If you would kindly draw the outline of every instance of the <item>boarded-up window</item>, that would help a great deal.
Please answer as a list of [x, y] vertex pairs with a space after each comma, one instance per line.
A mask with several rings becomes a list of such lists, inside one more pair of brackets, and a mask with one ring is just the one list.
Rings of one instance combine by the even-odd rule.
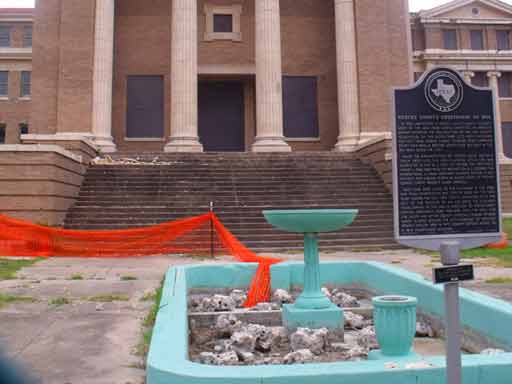
[[458, 49], [457, 38], [457, 31], [454, 29], [447, 29], [443, 30], [443, 37], [444, 49], [451, 50], [456, 50]]
[[478, 87], [488, 87], [488, 80], [487, 73], [485, 72], [475, 72], [475, 74], [471, 81], [472, 84]]
[[0, 123], [0, 144], [1, 144], [5, 143], [6, 131], [6, 124], [2, 123]]
[[32, 47], [32, 44], [33, 30], [32, 26], [26, 26], [24, 27], [23, 40], [23, 46], [26, 47]]
[[233, 15], [229, 14], [214, 14], [213, 19], [214, 33], [232, 33], [233, 31]]
[[0, 71], [0, 97], [7, 97], [8, 95], [9, 71]]
[[502, 136], [503, 141], [504, 153], [508, 158], [512, 158], [512, 122], [502, 122]]
[[284, 135], [288, 138], [319, 138], [317, 94], [317, 81], [316, 77], [305, 77], [285, 76], [283, 79], [283, 101], [284, 123]]
[[504, 72], [500, 78], [498, 80], [499, 91], [499, 95], [500, 97], [507, 98], [512, 97], [512, 88], [511, 90], [512, 82], [512, 72]]
[[126, 134], [126, 138], [163, 138], [164, 134], [164, 76], [143, 76], [132, 75], [127, 77], [127, 111]]
[[21, 97], [30, 97], [31, 93], [31, 72], [27, 71], [22, 71], [21, 74]]
[[497, 43], [497, 49], [500, 50], [510, 50], [510, 32], [506, 30], [498, 30], [496, 31]]
[[1, 25], [0, 28], [0, 47], [10, 47], [11, 45], [11, 29], [9, 26]]
[[482, 30], [472, 30], [470, 31], [471, 49], [474, 50], [482, 50], [484, 49], [484, 45], [483, 32]]

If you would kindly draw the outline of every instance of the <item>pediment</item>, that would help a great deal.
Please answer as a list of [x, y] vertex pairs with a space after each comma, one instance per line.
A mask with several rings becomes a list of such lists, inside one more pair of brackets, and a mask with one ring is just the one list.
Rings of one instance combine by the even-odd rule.
[[[512, 6], [501, 1], [495, 0], [455, 0], [441, 6], [428, 10], [419, 12], [422, 18], [435, 19], [471, 19], [476, 20], [480, 19], [485, 20], [489, 20], [512, 19]], [[474, 9], [478, 9], [478, 13], [475, 13]]]

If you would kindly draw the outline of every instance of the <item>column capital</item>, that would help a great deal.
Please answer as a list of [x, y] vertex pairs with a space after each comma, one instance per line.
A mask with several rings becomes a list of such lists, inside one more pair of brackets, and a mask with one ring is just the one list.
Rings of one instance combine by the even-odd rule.
[[464, 70], [465, 71], [461, 71], [461, 74], [465, 77], [473, 78], [475, 76], [475, 72], [474, 71]]
[[500, 78], [502, 75], [502, 73], [498, 71], [488, 71], [487, 73], [487, 77], [492, 78]]

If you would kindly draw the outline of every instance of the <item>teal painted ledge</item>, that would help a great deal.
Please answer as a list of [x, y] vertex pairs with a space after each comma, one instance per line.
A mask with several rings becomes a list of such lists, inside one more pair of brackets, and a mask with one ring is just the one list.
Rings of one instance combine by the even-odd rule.
[[[272, 384], [292, 383], [297, 384], [330, 384], [334, 383], [353, 384], [445, 384], [445, 361], [443, 356], [424, 359], [435, 366], [431, 368], [406, 369], [405, 364], [410, 362], [399, 362], [397, 369], [385, 369], [385, 361], [348, 362], [283, 366], [218, 367], [198, 364], [188, 360], [187, 291], [192, 288], [206, 287], [221, 288], [248, 287], [257, 265], [249, 264], [231, 264], [227, 265], [196, 265], [173, 268], [167, 272], [161, 305], [158, 314], [147, 362], [147, 384], [241, 384], [245, 383]], [[386, 265], [372, 262], [331, 262], [321, 264], [322, 284], [362, 284], [382, 294], [404, 295], [418, 297], [418, 309], [431, 314], [442, 317], [444, 313], [442, 287], [436, 286], [419, 275]], [[464, 325], [512, 349], [512, 333], [509, 328], [512, 323], [512, 304], [462, 289], [461, 294], [461, 317]], [[475, 355], [463, 355], [463, 384], [510, 384], [512, 375], [512, 352], [493, 356]], [[292, 285], [301, 285], [304, 267], [302, 263], [283, 263], [272, 267], [272, 287], [289, 289]]]

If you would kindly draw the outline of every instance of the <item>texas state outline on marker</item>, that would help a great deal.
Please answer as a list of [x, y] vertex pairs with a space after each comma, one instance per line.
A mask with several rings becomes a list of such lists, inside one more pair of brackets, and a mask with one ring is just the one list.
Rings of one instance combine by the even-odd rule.
[[443, 79], [438, 79], [437, 82], [437, 89], [432, 89], [433, 94], [437, 97], [441, 96], [445, 101], [447, 103], [451, 102], [450, 101], [456, 93], [455, 86], [450, 84], [445, 84]]

